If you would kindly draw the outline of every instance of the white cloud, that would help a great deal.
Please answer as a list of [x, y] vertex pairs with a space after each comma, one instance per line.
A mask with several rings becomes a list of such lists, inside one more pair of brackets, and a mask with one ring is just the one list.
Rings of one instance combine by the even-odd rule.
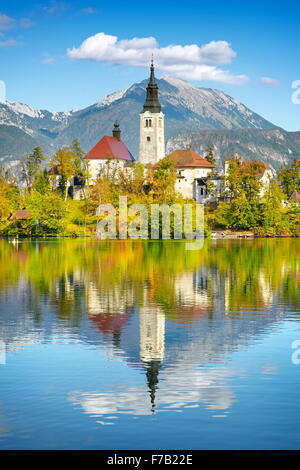
[[[28, 18], [15, 19], [6, 15], [2, 13], [0, 13], [0, 30], [5, 31], [3, 30], [8, 30], [15, 27], [20, 26], [23, 28], [28, 28], [32, 26], [33, 24], [32, 20]], [[1, 32], [1, 36], [3, 35]]]
[[41, 64], [45, 64], [49, 65], [54, 63], [55, 61], [55, 59], [53, 58], [46, 58], [42, 60], [41, 63]]
[[281, 86], [281, 84], [279, 80], [269, 77], [261, 77], [260, 82], [263, 86], [270, 87], [277, 87]]
[[49, 3], [45, 5], [42, 6], [42, 10], [47, 14], [51, 15], [64, 12], [70, 9], [70, 4], [62, 1], [63, 2], [53, 0]]
[[24, 28], [29, 28], [34, 25], [33, 21], [28, 18], [21, 18], [20, 21], [20, 26]]
[[82, 13], [87, 14], [96, 14], [97, 12], [97, 10], [95, 8], [91, 7], [85, 7], [87, 8], [83, 8], [81, 11]]
[[86, 59], [100, 61], [115, 64], [148, 67], [152, 53], [154, 54], [156, 67], [160, 70], [179, 77], [195, 80], [211, 80], [225, 83], [236, 84], [242, 84], [249, 80], [245, 75], [234, 75], [227, 71], [219, 68], [218, 66], [230, 63], [236, 57], [236, 53], [227, 41], [215, 41], [199, 46], [195, 44], [189, 45], [171, 45], [164, 47], [160, 47], [155, 37], [138, 38], [119, 40], [117, 36], [108, 35], [102, 32], [85, 39], [78, 48], [74, 47], [67, 50], [67, 55], [73, 59]]
[[12, 40], [1, 41], [0, 43], [0, 47], [11, 47], [17, 45], [17, 42], [18, 41], [10, 39]]
[[2, 13], [0, 13], [0, 30], [5, 30], [9, 29], [13, 26], [14, 20], [14, 19]]

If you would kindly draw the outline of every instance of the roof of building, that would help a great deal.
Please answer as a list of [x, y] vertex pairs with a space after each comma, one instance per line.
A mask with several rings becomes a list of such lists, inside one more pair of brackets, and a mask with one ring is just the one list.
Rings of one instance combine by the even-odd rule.
[[296, 203], [300, 201], [300, 196], [297, 190], [295, 190], [289, 199], [290, 202], [294, 202]]
[[216, 166], [209, 162], [195, 152], [190, 149], [184, 150], [176, 150], [170, 153], [167, 157], [175, 162], [176, 167], [196, 167], [213, 168]]
[[32, 215], [30, 211], [25, 209], [21, 210], [18, 210], [13, 213], [10, 217], [10, 219], [17, 220], [27, 220], [32, 218]]
[[86, 159], [113, 159], [129, 161], [135, 161], [133, 156], [123, 142], [111, 136], [105, 136], [83, 157]]
[[60, 175], [60, 170], [59, 172], [60, 166], [61, 165], [56, 165], [52, 167], [51, 167], [48, 172], [49, 175], [51, 176], [56, 175]]

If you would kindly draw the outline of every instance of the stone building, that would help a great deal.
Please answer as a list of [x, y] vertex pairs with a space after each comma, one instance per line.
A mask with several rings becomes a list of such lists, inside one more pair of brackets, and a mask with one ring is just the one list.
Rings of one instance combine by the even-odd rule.
[[215, 165], [209, 162], [190, 149], [185, 150], [176, 150], [169, 154], [168, 158], [174, 161], [176, 169], [177, 175], [175, 186], [176, 191], [180, 193], [187, 198], [192, 198], [199, 202], [204, 202], [207, 198], [207, 193], [206, 184], [207, 178], [215, 167]]

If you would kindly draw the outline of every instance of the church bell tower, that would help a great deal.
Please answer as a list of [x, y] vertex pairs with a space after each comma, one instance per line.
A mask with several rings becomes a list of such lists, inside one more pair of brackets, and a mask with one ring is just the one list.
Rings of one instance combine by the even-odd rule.
[[153, 60], [152, 59], [150, 71], [150, 77], [147, 89], [146, 101], [143, 108], [143, 112], [140, 115], [140, 144], [139, 161], [144, 164], [155, 163], [165, 156], [164, 124], [164, 115], [161, 110], [161, 106], [158, 97], [158, 86], [155, 79]]

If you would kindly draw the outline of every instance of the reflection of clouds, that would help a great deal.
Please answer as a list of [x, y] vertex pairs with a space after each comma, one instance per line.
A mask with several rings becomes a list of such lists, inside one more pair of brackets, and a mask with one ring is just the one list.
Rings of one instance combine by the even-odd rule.
[[[187, 371], [184, 367], [177, 370], [172, 369], [162, 371], [155, 398], [155, 408], [157, 412], [169, 411], [177, 412], [184, 408], [188, 408], [197, 407], [202, 404], [206, 409], [215, 410], [228, 410], [234, 401], [234, 395], [226, 383], [230, 377], [237, 373], [229, 369], [222, 369], [217, 372]], [[69, 395], [69, 400], [82, 408], [84, 413], [88, 414], [94, 417], [99, 417], [113, 414], [148, 415], [152, 413], [152, 409], [148, 390], [144, 386], [134, 387], [128, 387], [124, 385], [111, 392], [82, 392], [78, 391], [74, 392]]]
[[266, 365], [262, 365], [261, 370], [261, 374], [268, 375], [275, 375], [279, 374], [279, 370], [278, 365], [274, 364], [264, 364]]

